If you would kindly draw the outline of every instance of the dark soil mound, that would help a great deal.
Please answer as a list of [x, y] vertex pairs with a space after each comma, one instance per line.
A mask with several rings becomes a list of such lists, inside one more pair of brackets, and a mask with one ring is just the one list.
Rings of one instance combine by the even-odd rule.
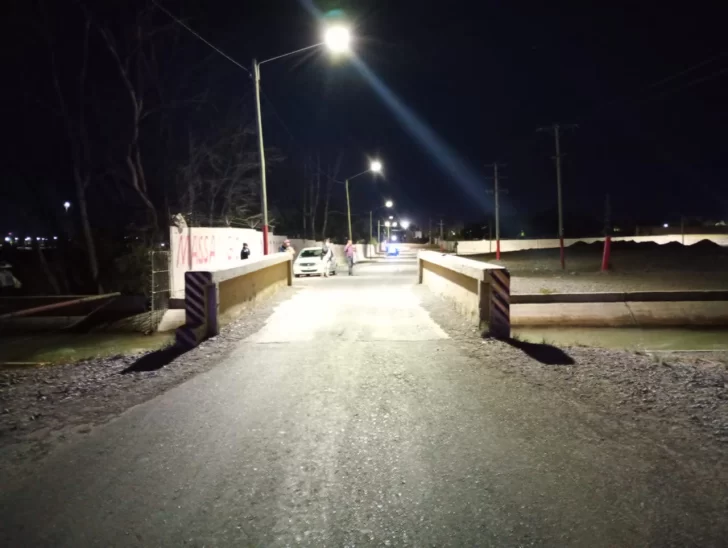
[[723, 252], [724, 250], [720, 245], [708, 239], [704, 239], [688, 247], [691, 251], [708, 252]]
[[666, 243], [660, 246], [660, 248], [665, 250], [668, 251], [676, 250], [680, 250], [684, 249], [684, 247], [681, 243], [674, 241]]

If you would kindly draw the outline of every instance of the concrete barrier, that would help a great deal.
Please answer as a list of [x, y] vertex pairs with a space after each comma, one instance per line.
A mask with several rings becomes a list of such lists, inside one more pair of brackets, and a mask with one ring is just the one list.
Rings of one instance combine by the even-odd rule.
[[510, 338], [510, 275], [504, 267], [431, 251], [419, 251], [418, 258], [419, 283], [425, 285], [437, 294], [453, 302], [457, 310], [480, 328], [487, 329], [491, 335], [501, 338]]
[[185, 308], [186, 324], [176, 330], [177, 344], [185, 348], [192, 348], [206, 338], [217, 335], [221, 326], [235, 319], [249, 303], [265, 298], [283, 287], [292, 285], [292, 256], [288, 253], [276, 253], [271, 255], [249, 260], [240, 266], [213, 271], [190, 271], [185, 273]]
[[511, 309], [511, 321], [513, 326], [564, 327], [686, 327], [728, 326], [728, 302], [703, 301], [626, 302], [602, 302], [596, 303], [580, 302], [512, 304]]

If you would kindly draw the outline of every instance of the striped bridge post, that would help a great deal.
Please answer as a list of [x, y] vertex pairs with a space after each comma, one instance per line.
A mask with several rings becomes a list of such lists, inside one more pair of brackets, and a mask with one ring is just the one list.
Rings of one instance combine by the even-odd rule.
[[505, 269], [495, 269], [488, 272], [491, 280], [491, 290], [489, 332], [492, 337], [503, 339], [510, 338], [510, 273]]
[[210, 285], [214, 288], [211, 272], [204, 272], [190, 271], [185, 273], [185, 305], [186, 321], [185, 325], [176, 331], [176, 342], [185, 349], [195, 348], [208, 334], [209, 308]]

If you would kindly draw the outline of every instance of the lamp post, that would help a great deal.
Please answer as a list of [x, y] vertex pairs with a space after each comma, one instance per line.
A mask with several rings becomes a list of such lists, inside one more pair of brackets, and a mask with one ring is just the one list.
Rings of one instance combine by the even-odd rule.
[[[372, 222], [373, 211], [375, 211], [384, 208], [382, 207], [388, 208], [392, 208], [394, 204], [392, 200], [386, 200], [384, 205], [377, 208], [373, 210], [370, 210], [370, 242], [372, 238], [373, 226], [373, 220]], [[377, 240], [378, 245], [381, 239], [380, 234], [380, 222], [378, 219], [378, 236]]]
[[325, 45], [334, 53], [342, 53], [348, 51], [350, 39], [349, 31], [345, 27], [337, 26], [328, 29], [323, 42], [306, 47], [261, 61], [253, 60], [253, 77], [255, 89], [257, 127], [260, 159], [261, 187], [261, 205], [263, 220], [263, 250], [265, 255], [269, 254], [268, 232], [269, 228], [268, 222], [267, 192], [265, 158], [260, 97], [260, 65]]
[[69, 201], [65, 201], [63, 204], [63, 206], [65, 210], [66, 213], [68, 213], [70, 206], [71, 208], [71, 204]]
[[[371, 172], [375, 174], [382, 172], [382, 163], [376, 159], [370, 163], [370, 168], [353, 176], [352, 176], [345, 179], [347, 206], [347, 212], [349, 236], [349, 239], [353, 241], [351, 218], [350, 203], [349, 182], [354, 179], [360, 176]], [[370, 225], [370, 233], [371, 231], [371, 223]]]

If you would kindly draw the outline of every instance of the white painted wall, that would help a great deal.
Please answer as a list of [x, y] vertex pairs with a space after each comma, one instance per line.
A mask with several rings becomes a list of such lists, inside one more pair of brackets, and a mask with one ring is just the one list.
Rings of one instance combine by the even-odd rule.
[[[691, 245], [705, 239], [712, 241], [723, 246], [728, 246], [728, 235], [724, 234], [673, 234], [671, 235], [611, 237], [613, 242], [623, 241], [646, 242], [652, 242], [660, 244], [675, 242]], [[519, 239], [517, 240], [501, 240], [501, 252], [536, 249], [559, 248], [559, 239]], [[496, 248], [495, 241], [482, 240], [474, 241], [458, 241], [458, 254], [462, 255], [475, 254], [494, 253]], [[569, 246], [579, 242], [590, 243], [603, 242], [604, 238], [577, 238], [564, 240], [565, 246]]]
[[[263, 256], [263, 233], [253, 229], [198, 227], [189, 227], [182, 229], [172, 226], [170, 230], [170, 286], [172, 298], [184, 298], [184, 273], [190, 270], [200, 270], [213, 271], [231, 268], [241, 265], [240, 253], [243, 243], [249, 244], [252, 258]], [[320, 246], [321, 242], [299, 239], [289, 239], [297, 255], [303, 248]], [[269, 247], [271, 252], [276, 252], [282, 243], [287, 237], [283, 235], [269, 235]], [[373, 256], [373, 247], [357, 243], [357, 260]], [[343, 245], [334, 245], [334, 253], [340, 265], [346, 263]]]

